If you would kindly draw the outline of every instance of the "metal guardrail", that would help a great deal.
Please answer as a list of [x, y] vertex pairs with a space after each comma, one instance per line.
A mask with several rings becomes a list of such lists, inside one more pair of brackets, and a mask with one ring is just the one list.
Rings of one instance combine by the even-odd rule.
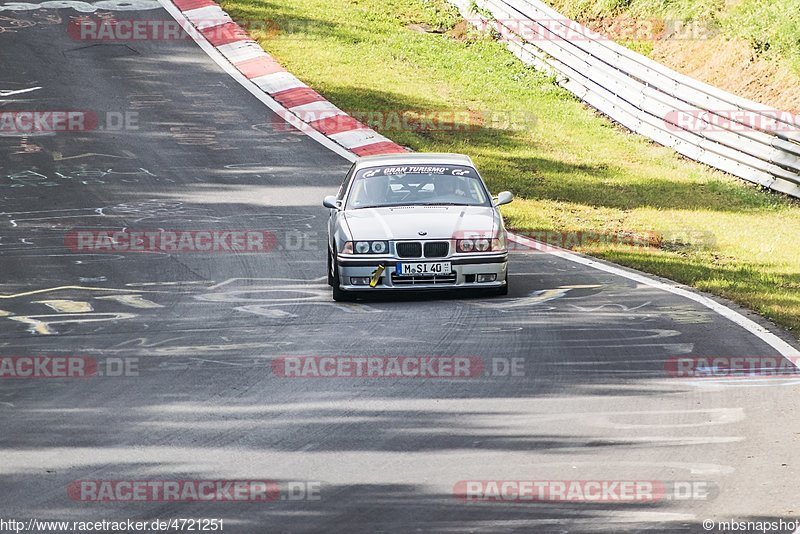
[[494, 28], [512, 52], [524, 62], [556, 75], [559, 84], [593, 107], [628, 128], [691, 159], [777, 191], [800, 198], [800, 124], [762, 104], [754, 102], [685, 76], [597, 34], [564, 16], [538, 0], [450, 0], [469, 21]]

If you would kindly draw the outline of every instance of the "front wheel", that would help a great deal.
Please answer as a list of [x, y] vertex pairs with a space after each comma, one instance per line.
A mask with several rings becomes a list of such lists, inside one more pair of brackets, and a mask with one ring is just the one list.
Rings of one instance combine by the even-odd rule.
[[507, 276], [506, 280], [506, 284], [502, 287], [497, 289], [495, 294], [499, 296], [505, 296], [508, 294], [509, 290], [509, 281]]
[[338, 266], [334, 263], [331, 268], [333, 270], [332, 279], [332, 284], [333, 299], [338, 302], [346, 302], [352, 300], [352, 296], [349, 292], [344, 291], [340, 288], [341, 282], [339, 274]]
[[334, 286], [333, 265], [333, 257], [331, 253], [330, 249], [328, 249], [327, 272], [327, 282], [329, 286]]

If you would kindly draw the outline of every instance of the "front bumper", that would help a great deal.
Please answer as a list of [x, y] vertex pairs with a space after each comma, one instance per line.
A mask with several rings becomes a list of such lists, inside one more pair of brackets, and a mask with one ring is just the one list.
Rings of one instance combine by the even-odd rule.
[[[348, 291], [376, 291], [387, 290], [400, 291], [432, 289], [440, 290], [457, 289], [480, 289], [501, 288], [507, 284], [508, 253], [485, 254], [431, 259], [422, 258], [402, 259], [391, 257], [378, 257], [362, 258], [351, 256], [337, 256], [337, 265], [341, 282], [340, 289]], [[418, 263], [420, 262], [450, 262], [453, 276], [447, 277], [398, 277], [394, 274], [397, 263]], [[351, 283], [351, 278], [371, 277], [379, 265], [383, 265], [385, 269], [378, 282], [374, 288], [367, 285], [355, 285]], [[477, 282], [477, 275], [494, 274], [497, 280], [491, 282]]]

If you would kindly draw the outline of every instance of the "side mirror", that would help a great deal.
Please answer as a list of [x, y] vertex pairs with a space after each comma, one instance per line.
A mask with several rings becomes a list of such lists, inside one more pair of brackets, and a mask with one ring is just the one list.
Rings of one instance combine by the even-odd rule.
[[322, 204], [326, 207], [332, 209], [340, 209], [339, 202], [336, 197], [331, 195], [332, 196], [326, 196], [323, 200]]
[[496, 206], [500, 206], [505, 204], [509, 204], [513, 199], [513, 194], [508, 191], [503, 191], [498, 194], [496, 200], [494, 204]]

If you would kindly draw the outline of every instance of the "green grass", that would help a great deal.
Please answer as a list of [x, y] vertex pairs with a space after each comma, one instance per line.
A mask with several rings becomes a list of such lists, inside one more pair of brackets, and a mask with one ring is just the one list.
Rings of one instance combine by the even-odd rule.
[[727, 34], [741, 37], [749, 41], [754, 50], [758, 53], [766, 56], [775, 55], [787, 59], [791, 64], [795, 72], [800, 73], [800, 0], [747, 0], [737, 5], [728, 15], [721, 19], [721, 26]]
[[[675, 280], [737, 301], [800, 333], [800, 204], [683, 159], [672, 152], [626, 132], [591, 111], [547, 77], [523, 65], [500, 44], [488, 38], [465, 36], [456, 12], [441, 0], [224, 0], [223, 6], [238, 20], [274, 19], [283, 30], [274, 36], [256, 35], [262, 45], [292, 72], [343, 109], [351, 111], [403, 111], [471, 110], [495, 118], [502, 112], [514, 114], [514, 127], [506, 127], [502, 119], [468, 131], [382, 131], [386, 136], [415, 150], [459, 152], [472, 156], [493, 191], [512, 190], [518, 198], [503, 210], [509, 226], [520, 231], [656, 232], [665, 235], [658, 249], [604, 244], [585, 248], [584, 252]], [[416, 24], [440, 33], [415, 32], [407, 26]]]
[[647, 20], [658, 18], [698, 21], [713, 31], [721, 31], [724, 36], [741, 38], [749, 42], [754, 52], [762, 57], [784, 61], [800, 76], [800, 0], [743, 0], [728, 2], [722, 0], [545, 0], [552, 6], [566, 16], [581, 21], [619, 17], [628, 17]]

